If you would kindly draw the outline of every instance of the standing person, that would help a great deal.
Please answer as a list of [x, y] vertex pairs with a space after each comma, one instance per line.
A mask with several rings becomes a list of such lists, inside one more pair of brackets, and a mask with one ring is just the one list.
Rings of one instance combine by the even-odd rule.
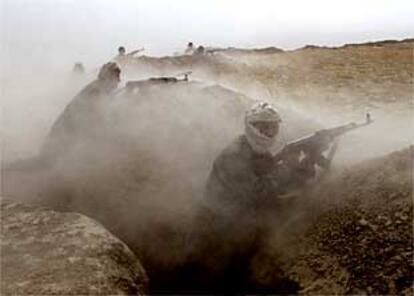
[[118, 54], [114, 59], [116, 62], [121, 64], [128, 63], [129, 60], [134, 57], [134, 55], [143, 51], [144, 51], [144, 48], [134, 50], [128, 53], [126, 53], [126, 50], [124, 46], [119, 46], [118, 49]]
[[126, 50], [124, 46], [120, 46], [119, 48], [118, 46], [118, 56], [125, 56], [126, 54]]
[[189, 42], [187, 45], [187, 47], [184, 53], [184, 54], [188, 55], [192, 55], [194, 52], [195, 48], [193, 42]]

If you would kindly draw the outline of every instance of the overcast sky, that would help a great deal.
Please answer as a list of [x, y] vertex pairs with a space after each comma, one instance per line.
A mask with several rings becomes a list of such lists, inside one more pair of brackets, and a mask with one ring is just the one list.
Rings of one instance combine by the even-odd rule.
[[248, 47], [261, 46], [273, 46], [289, 49], [303, 46], [307, 44], [330, 45], [386, 39], [400, 39], [414, 36], [414, 0], [315, 0], [311, 1], [301, 0], [115, 0], [1, 0], [0, 30], [1, 57], [8, 65], [28, 59], [57, 66], [74, 61], [84, 61], [91, 63], [100, 63], [115, 55], [117, 46], [124, 45], [130, 49], [145, 46], [147, 55], [167, 55], [183, 49], [188, 41], [203, 45]]

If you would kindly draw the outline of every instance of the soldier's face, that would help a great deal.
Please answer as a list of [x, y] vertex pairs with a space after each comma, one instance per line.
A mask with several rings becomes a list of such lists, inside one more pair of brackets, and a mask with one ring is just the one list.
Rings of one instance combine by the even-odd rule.
[[279, 124], [278, 122], [258, 121], [257, 122], [253, 122], [252, 125], [262, 134], [270, 138], [272, 138], [276, 136], [279, 132]]

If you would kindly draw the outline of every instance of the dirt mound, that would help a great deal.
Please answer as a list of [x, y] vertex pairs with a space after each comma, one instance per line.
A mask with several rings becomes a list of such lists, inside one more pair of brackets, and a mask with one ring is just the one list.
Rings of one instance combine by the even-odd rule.
[[209, 71], [212, 69], [219, 68], [223, 69], [232, 67], [231, 66], [232, 61], [228, 59], [222, 54], [218, 55], [206, 55], [190, 56], [190, 55], [158, 57], [145, 56], [141, 56], [130, 60], [128, 64], [124, 65], [122, 68], [125, 74], [133, 76], [137, 73], [146, 73], [152, 75], [174, 75], [188, 71], [192, 71], [197, 73]]
[[249, 49], [232, 47], [226, 48], [215, 49], [212, 51], [216, 52], [220, 52], [219, 53], [231, 56], [236, 55], [242, 55], [257, 54], [261, 54], [265, 55], [268, 54], [281, 53], [285, 51], [281, 49], [273, 46], [269, 46], [271, 47], [257, 48], [253, 48]]
[[293, 279], [300, 283], [305, 293], [318, 294], [342, 294], [346, 293], [357, 294], [397, 294], [412, 295], [412, 283], [414, 278], [413, 253], [413, 211], [412, 190], [413, 146], [411, 148], [396, 152], [382, 158], [371, 160], [355, 166], [330, 181], [328, 187], [319, 193], [318, 200], [330, 205], [324, 208], [311, 225], [303, 238], [298, 242], [297, 251], [292, 258], [293, 263], [287, 269]]
[[2, 257], [1, 264], [1, 292], [5, 295], [65, 295], [98, 294], [144, 295], [147, 291], [148, 280], [144, 270], [135, 255], [129, 250], [127, 246], [94, 221], [82, 215], [73, 213], [60, 213], [45, 209], [10, 202], [2, 199], [1, 204], [1, 252]]
[[333, 48], [310, 46], [298, 50], [281, 52], [272, 48], [267, 49], [223, 51], [216, 55], [197, 57], [185, 56], [158, 58], [144, 57], [136, 62], [133, 71], [140, 72], [149, 67], [154, 74], [173, 74], [184, 71], [192, 70], [194, 76], [218, 82], [239, 90], [249, 95], [256, 94], [265, 97], [270, 95], [271, 99], [295, 102], [305, 110], [312, 111], [318, 114], [323, 109], [352, 112], [364, 110], [379, 111], [384, 108], [388, 110], [401, 105], [403, 110], [412, 112], [412, 86], [411, 82], [413, 77], [413, 39], [398, 41], [380, 41], [355, 45], [351, 44]]

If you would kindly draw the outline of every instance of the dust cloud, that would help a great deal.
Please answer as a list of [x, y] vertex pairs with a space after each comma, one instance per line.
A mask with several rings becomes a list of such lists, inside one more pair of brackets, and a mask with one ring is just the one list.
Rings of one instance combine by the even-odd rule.
[[[414, 102], [412, 98], [412, 90], [405, 85], [410, 81], [396, 81], [395, 85], [390, 82], [385, 81], [383, 85], [373, 84], [372, 80], [381, 79], [382, 73], [375, 74], [375, 69], [380, 64], [378, 60], [374, 59], [366, 52], [366, 62], [361, 58], [360, 63], [373, 63], [372, 73], [366, 75], [361, 82], [355, 82], [356, 85], [342, 86], [343, 82], [334, 78], [326, 81], [309, 82], [311, 75], [316, 77], [324, 75], [329, 76], [330, 72], [323, 74], [313, 68], [314, 60], [322, 59], [321, 66], [329, 62], [323, 60], [323, 48], [320, 53], [306, 55], [306, 51], [294, 51], [271, 55], [256, 55], [236, 56], [228, 55], [234, 65], [235, 71], [226, 75], [215, 75], [216, 71], [202, 70], [199, 74], [201, 78], [214, 81], [219, 80], [221, 84], [229, 88], [243, 93], [253, 98], [269, 101], [276, 105], [287, 119], [286, 126], [289, 131], [289, 140], [293, 140], [297, 135], [302, 136], [323, 128], [329, 128], [353, 122], [364, 122], [366, 114], [369, 113], [374, 122], [370, 125], [351, 132], [341, 137], [339, 148], [335, 156], [333, 165], [339, 167], [349, 167], [364, 160], [385, 155], [399, 149], [405, 148], [414, 142], [413, 130], [414, 126]], [[394, 69], [396, 78], [403, 71], [398, 64]], [[331, 49], [332, 55], [337, 54], [339, 59], [343, 59], [346, 54], [335, 53], [335, 49]], [[397, 62], [408, 62], [402, 58]], [[360, 88], [364, 89], [365, 94], [361, 94]], [[302, 126], [303, 121], [307, 124], [307, 128]], [[363, 58], [363, 49], [360, 54]]]
[[[74, 95], [96, 76], [96, 69], [90, 67], [84, 76], [73, 77], [70, 68], [48, 71], [29, 70], [25, 73], [8, 73], [7, 82], [3, 86], [3, 163], [3, 194], [23, 201], [49, 206], [59, 210], [80, 212], [95, 218], [129, 245], [140, 258], [154, 280], [160, 279], [185, 261], [187, 250], [184, 246], [193, 220], [195, 205], [201, 197], [214, 159], [236, 136], [243, 132], [243, 114], [255, 99], [268, 100], [277, 105], [283, 115], [288, 139], [292, 140], [316, 130], [356, 120], [363, 122], [366, 110], [341, 112], [341, 106], [324, 105], [321, 98], [314, 96], [308, 101], [291, 100], [289, 93], [250, 77], [240, 83], [240, 73], [229, 79], [222, 76], [217, 77], [208, 72], [195, 74], [188, 82], [180, 82], [170, 85], [152, 86], [133, 95], [121, 90], [113, 99], [98, 104], [92, 122], [85, 122], [84, 133], [72, 141], [77, 144], [65, 148], [55, 163], [46, 166], [37, 156], [42, 153], [42, 145], [53, 123]], [[339, 169], [357, 162], [409, 145], [413, 122], [402, 109], [392, 114], [381, 107], [371, 113], [376, 123], [343, 137], [333, 166]], [[264, 252], [283, 248], [282, 232], [275, 229], [273, 241], [277, 242], [264, 248]], [[132, 71], [122, 77], [124, 83], [130, 79], [149, 77], [150, 73], [143, 71]], [[267, 259], [258, 257], [256, 265]], [[313, 88], [312, 94], [324, 91]]]
[[[204, 184], [214, 158], [242, 129], [243, 115], [250, 99], [240, 94], [232, 93], [217, 85], [198, 82], [185, 82], [169, 86], [153, 88], [147, 92], [131, 95], [121, 92], [112, 100], [98, 103], [89, 121], [84, 121], [83, 132], [77, 133], [77, 138], [70, 139], [74, 145], [57, 149], [60, 154], [54, 163], [48, 164], [36, 155], [54, 154], [53, 151], [42, 151], [42, 146], [51, 125], [67, 103], [67, 96], [77, 92], [71, 89], [58, 89], [48, 93], [48, 85], [62, 85], [61, 77], [54, 76], [54, 80], [49, 79], [46, 86], [33, 79], [31, 86], [39, 91], [34, 97], [39, 104], [50, 105], [50, 109], [38, 110], [37, 116], [43, 116], [41, 124], [27, 116], [24, 121], [9, 123], [9, 128], [13, 127], [25, 141], [17, 155], [9, 155], [3, 171], [3, 194], [18, 200], [48, 206], [58, 210], [81, 212], [96, 219], [128, 244], [142, 259], [152, 275], [155, 267], [168, 270], [184, 259], [183, 236], [188, 230], [193, 212], [193, 204], [203, 191]], [[12, 151], [13, 145], [17, 148], [19, 143], [12, 138], [6, 140], [8, 149]], [[30, 137], [26, 136], [25, 126], [31, 126]], [[27, 109], [23, 108], [17, 111], [27, 113]], [[32, 94], [27, 86], [26, 91]]]
[[[233, 91], [211, 82], [192, 80], [171, 85], [152, 86], [133, 95], [121, 90], [113, 99], [97, 104], [93, 114], [83, 123], [81, 132], [74, 138], [70, 135], [59, 135], [68, 138], [71, 145], [56, 148], [60, 154], [53, 163], [44, 162], [43, 155], [54, 154], [54, 151], [43, 151], [43, 145], [53, 123], [69, 102], [71, 97], [93, 78], [91, 74], [81, 78], [72, 76], [69, 71], [65, 73], [53, 73], [40, 77], [32, 76], [30, 80], [26, 77], [23, 92], [16, 86], [8, 88], [6, 92], [14, 113], [9, 113], [7, 118], [7, 130], [17, 132], [5, 136], [6, 148], [3, 175], [3, 194], [16, 200], [47, 206], [58, 210], [79, 212], [94, 218], [127, 243], [143, 262], [154, 281], [161, 281], [163, 277], [185, 262], [188, 249], [184, 246], [191, 228], [196, 206], [203, 193], [205, 184], [213, 162], [222, 149], [243, 131], [243, 116], [253, 100], [241, 93]], [[305, 120], [296, 126], [309, 130], [309, 124]], [[145, 77], [146, 73], [132, 73], [133, 77]], [[288, 121], [293, 121], [296, 115], [291, 112]], [[27, 116], [34, 108], [35, 116]]]

